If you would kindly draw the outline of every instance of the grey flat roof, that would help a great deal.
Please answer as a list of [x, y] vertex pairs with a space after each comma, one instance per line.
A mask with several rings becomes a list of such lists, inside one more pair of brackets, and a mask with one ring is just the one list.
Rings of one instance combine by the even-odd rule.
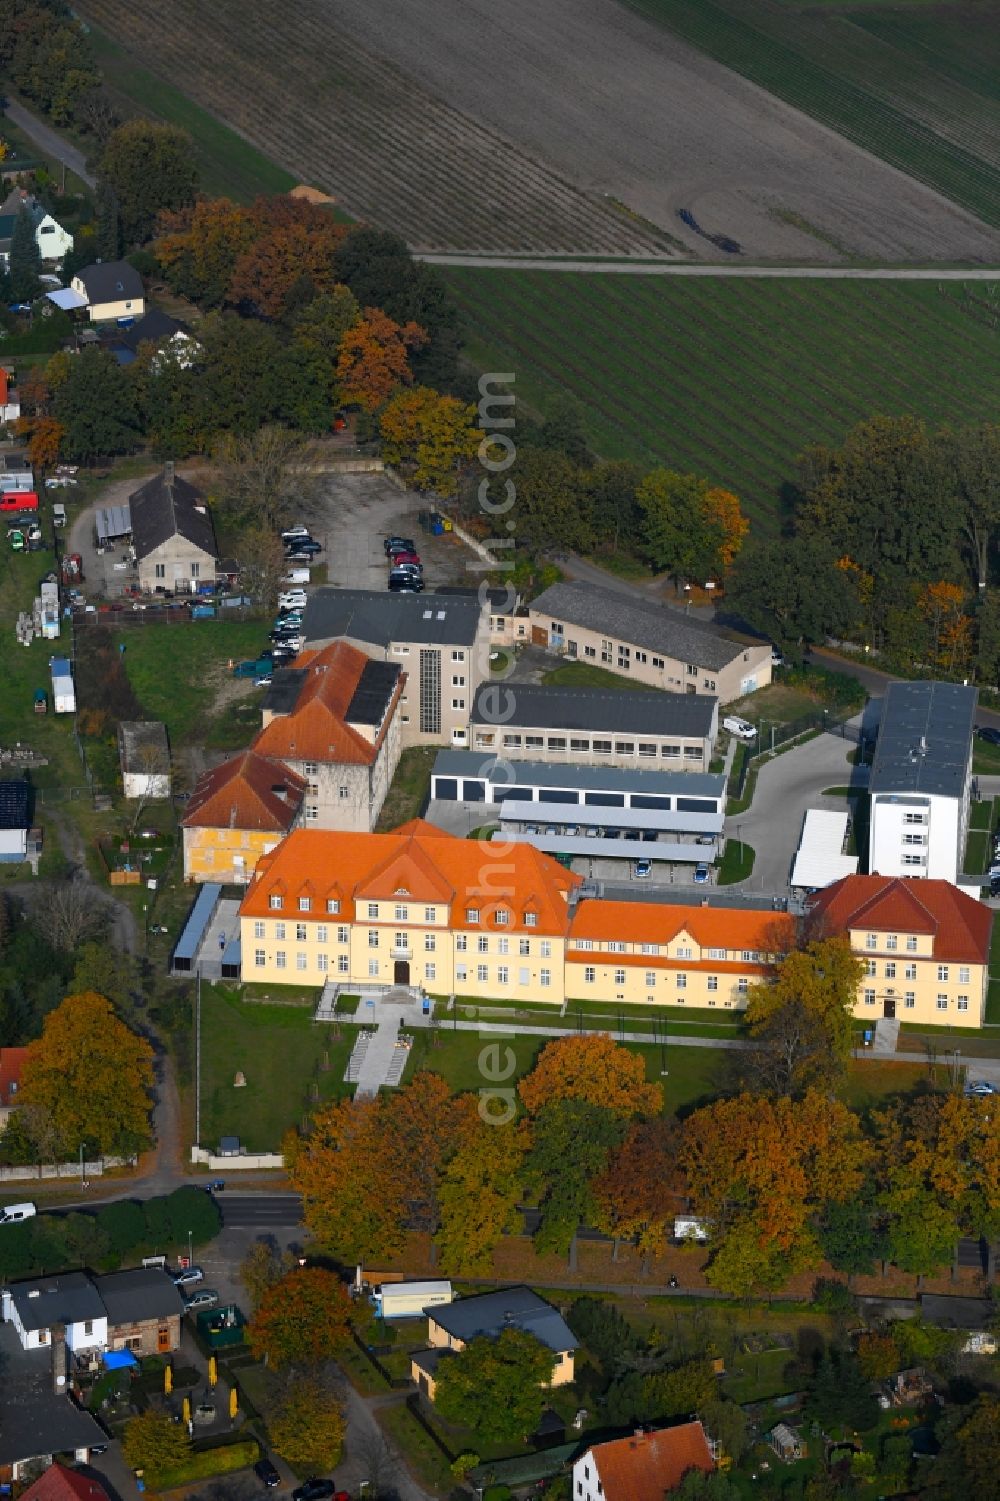
[[[498, 842], [524, 843], [546, 853], [594, 859], [659, 860], [677, 864], [711, 863], [714, 856], [713, 851], [705, 846], [666, 840], [641, 841], [561, 835], [531, 835], [505, 830], [490, 837]], [[648, 899], [650, 893], [647, 889], [635, 894], [635, 899]]]
[[507, 1327], [515, 1327], [531, 1334], [553, 1351], [562, 1352], [576, 1349], [578, 1343], [559, 1312], [529, 1288], [520, 1286], [460, 1299], [448, 1305], [434, 1305], [426, 1310], [428, 1317], [453, 1336], [467, 1342], [480, 1335], [495, 1337]]
[[513, 785], [528, 785], [614, 791], [643, 792], [664, 795], [697, 796], [724, 798], [726, 782], [725, 774], [642, 770], [557, 764], [509, 759], [482, 752], [443, 750], [436, 757], [432, 771], [433, 776], [492, 779], [497, 767], [509, 768], [510, 776], [502, 779]]
[[897, 682], [889, 685], [883, 701], [875, 754], [869, 781], [869, 793], [913, 793], [958, 797], [963, 796], [978, 697], [977, 688], [938, 682]]
[[472, 722], [498, 726], [501, 730], [516, 727], [537, 727], [707, 738], [711, 733], [718, 700], [710, 696], [678, 694], [657, 690], [635, 691], [486, 682], [477, 689], [470, 718]]
[[601, 807], [584, 804], [545, 803], [507, 799], [497, 805], [501, 822], [597, 827], [629, 828], [693, 834], [721, 834], [725, 819], [725, 813], [700, 813], [655, 809], [616, 807]]
[[182, 1314], [184, 1306], [183, 1298], [167, 1272], [158, 1268], [135, 1268], [95, 1278], [95, 1285], [107, 1311], [109, 1324], [114, 1326]]
[[621, 640], [689, 664], [715, 670], [725, 667], [749, 648], [771, 651], [767, 643], [735, 635], [714, 624], [652, 602], [632, 598], [619, 591], [574, 581], [564, 581], [552, 585], [529, 604], [529, 611], [555, 621], [596, 631], [612, 639]]
[[417, 594], [340, 589], [328, 586], [319, 589], [309, 597], [303, 624], [307, 644], [314, 645], [346, 637], [385, 647], [397, 642], [470, 646], [475, 642], [481, 613], [477, 598], [428, 592]]
[[213, 914], [222, 894], [222, 885], [215, 883], [205, 883], [201, 888], [189, 914], [172, 956], [172, 961], [175, 965], [179, 960], [193, 962], [197, 954]]
[[23, 1328], [30, 1330], [49, 1328], [57, 1324], [66, 1324], [102, 1319], [105, 1314], [104, 1306], [90, 1278], [83, 1272], [71, 1272], [53, 1276], [43, 1276], [13, 1284], [8, 1290]]

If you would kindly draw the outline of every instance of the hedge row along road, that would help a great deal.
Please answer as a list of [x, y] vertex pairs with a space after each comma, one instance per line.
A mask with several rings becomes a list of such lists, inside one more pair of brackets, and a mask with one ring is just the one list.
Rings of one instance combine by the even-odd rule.
[[278, 9], [224, 0], [205, 6], [197, 0], [83, 0], [82, 11], [159, 75], [184, 80], [185, 90], [287, 169], [335, 194], [348, 212], [400, 231], [415, 248], [612, 255], [669, 253], [672, 247], [712, 260], [724, 253], [681, 223], [679, 212], [688, 209], [708, 232], [732, 237], [752, 257], [780, 260], [1000, 261], [1000, 230], [699, 52], [661, 25], [611, 0], [467, 0], [457, 7], [453, 0], [289, 0]]

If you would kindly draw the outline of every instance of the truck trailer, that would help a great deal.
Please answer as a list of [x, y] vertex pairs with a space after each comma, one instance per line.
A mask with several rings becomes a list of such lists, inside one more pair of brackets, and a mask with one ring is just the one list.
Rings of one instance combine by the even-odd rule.
[[54, 657], [50, 659], [53, 700], [55, 713], [76, 713], [75, 687], [69, 660], [61, 657]]
[[426, 1308], [450, 1304], [453, 1300], [452, 1283], [447, 1280], [429, 1280], [378, 1285], [371, 1297], [377, 1316], [386, 1319], [420, 1318]]

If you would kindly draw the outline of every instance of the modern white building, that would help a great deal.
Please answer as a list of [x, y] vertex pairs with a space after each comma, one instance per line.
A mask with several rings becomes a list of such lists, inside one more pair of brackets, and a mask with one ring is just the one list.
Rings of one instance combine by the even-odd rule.
[[65, 1342], [68, 1350], [74, 1353], [93, 1348], [105, 1349], [108, 1341], [108, 1323], [107, 1312], [99, 1294], [87, 1273], [76, 1271], [18, 1283], [2, 1291], [2, 1319], [14, 1326], [23, 1350], [37, 1349], [51, 1344], [53, 1329], [65, 1331]]
[[970, 807], [974, 724], [978, 694], [975, 688], [940, 682], [901, 682], [890, 684], [885, 695], [870, 781], [869, 873], [890, 876], [936, 878], [958, 884], [963, 865]]

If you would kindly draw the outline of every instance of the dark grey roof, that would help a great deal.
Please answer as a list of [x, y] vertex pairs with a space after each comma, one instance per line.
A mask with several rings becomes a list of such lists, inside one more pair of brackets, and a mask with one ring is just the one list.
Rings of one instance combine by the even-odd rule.
[[0, 1324], [0, 1362], [3, 1378], [0, 1382], [0, 1467], [21, 1461], [107, 1442], [107, 1435], [92, 1415], [78, 1407], [68, 1393], [58, 1394], [52, 1388], [52, 1349], [23, 1351], [13, 1326]]
[[654, 603], [630, 599], [620, 592], [581, 582], [567, 581], [552, 585], [530, 603], [529, 610], [556, 621], [589, 629], [688, 664], [712, 670], [722, 669], [750, 648], [771, 650], [762, 642], [737, 636], [713, 624]]
[[87, 1273], [76, 1271], [53, 1276], [40, 1277], [11, 1285], [9, 1292], [22, 1327], [27, 1330], [50, 1328], [55, 1325], [103, 1319], [105, 1312], [102, 1301]]
[[923, 1317], [942, 1327], [974, 1331], [985, 1331], [990, 1327], [994, 1312], [994, 1306], [989, 1299], [941, 1295], [921, 1294], [920, 1307]]
[[472, 723], [500, 724], [502, 728], [519, 727], [673, 735], [700, 738], [710, 737], [718, 701], [713, 697], [662, 692], [658, 690], [638, 691], [563, 687], [515, 683], [499, 684], [485, 681], [476, 692], [471, 715]]
[[[126, 771], [135, 770], [142, 772], [149, 770], [166, 772], [169, 767], [169, 747], [165, 725], [158, 721], [137, 721], [119, 723], [119, 744], [123, 767]], [[149, 767], [142, 764], [141, 757], [136, 765], [140, 751], [156, 752], [162, 759], [161, 765]]]
[[134, 352], [138, 351], [140, 344], [147, 342], [157, 343], [170, 338], [175, 334], [189, 332], [184, 324], [160, 310], [155, 308], [148, 311], [129, 328], [118, 333], [118, 341]]
[[277, 715], [287, 715], [293, 712], [302, 688], [308, 678], [306, 669], [283, 667], [274, 671], [271, 684], [266, 691], [262, 706], [264, 711]]
[[95, 1285], [107, 1311], [109, 1327], [183, 1314], [183, 1297], [168, 1274], [159, 1268], [136, 1268], [95, 1278]]
[[441, 750], [435, 759], [431, 775], [470, 778], [490, 778], [500, 768], [500, 780], [509, 785], [529, 785], [611, 791], [641, 792], [665, 795], [696, 796], [725, 799], [726, 774], [643, 770], [558, 764], [517, 760], [473, 751]]
[[168, 464], [162, 472], [152, 478], [129, 496], [129, 503], [133, 542], [139, 561], [145, 559], [151, 552], [176, 535], [181, 536], [214, 560], [218, 552], [211, 516], [200, 491], [173, 471], [173, 466]]
[[29, 783], [21, 778], [0, 781], [0, 829], [13, 830], [25, 829], [29, 827]]
[[140, 274], [126, 261], [97, 262], [74, 273], [84, 286], [90, 304], [99, 304], [143, 297], [143, 284]]
[[940, 682], [899, 682], [890, 684], [883, 700], [876, 749], [869, 781], [870, 793], [916, 793], [963, 797], [970, 759], [978, 692], [975, 688]]
[[471, 646], [475, 641], [482, 608], [476, 598], [432, 593], [414, 594], [351, 590], [324, 587], [311, 594], [303, 621], [306, 641], [313, 646], [345, 637], [385, 648], [395, 642], [443, 645]]
[[510, 1326], [531, 1334], [555, 1352], [576, 1350], [578, 1342], [558, 1311], [529, 1288], [521, 1286], [461, 1299], [449, 1305], [436, 1305], [424, 1310], [431, 1319], [454, 1337], [467, 1342], [480, 1335], [495, 1337]]
[[376, 726], [382, 723], [396, 688], [402, 670], [397, 664], [370, 660], [366, 663], [345, 715], [345, 723]]

